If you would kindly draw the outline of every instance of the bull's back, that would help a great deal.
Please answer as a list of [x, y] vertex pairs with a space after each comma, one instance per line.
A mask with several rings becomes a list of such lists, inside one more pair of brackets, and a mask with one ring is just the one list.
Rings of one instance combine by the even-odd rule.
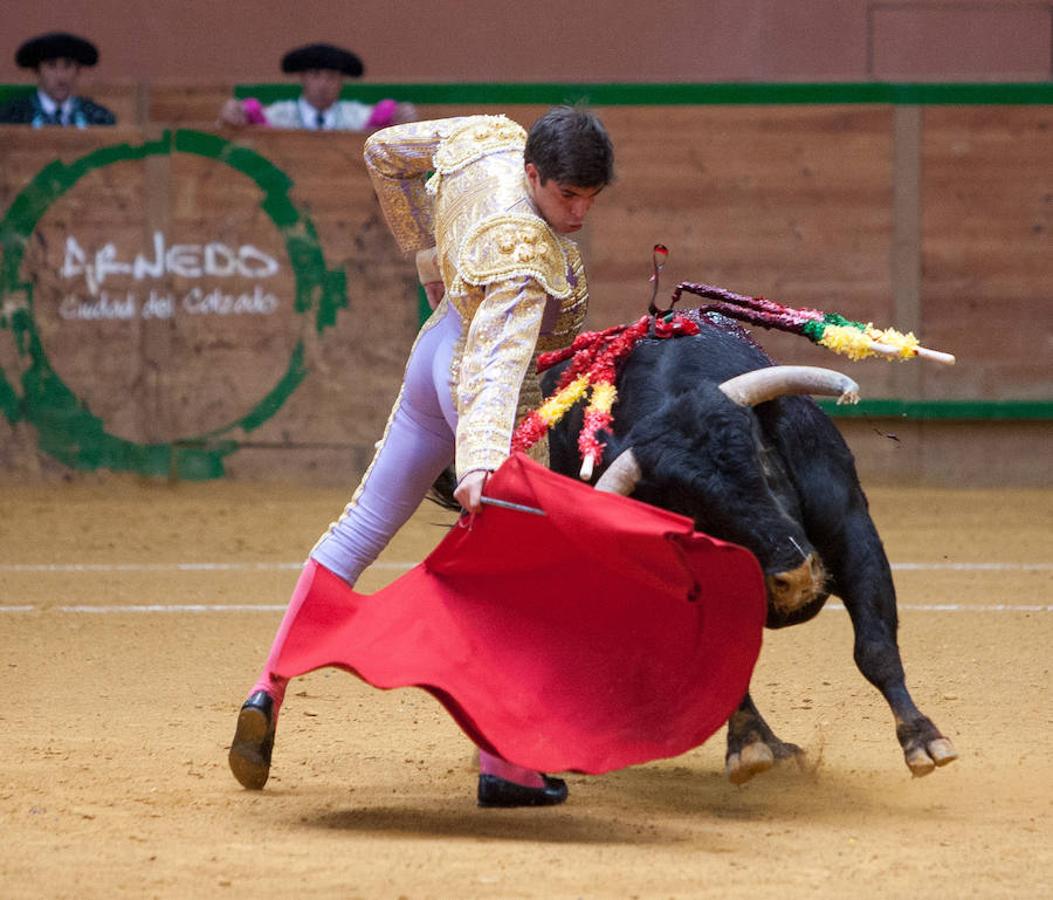
[[[609, 464], [622, 449], [621, 437], [627, 424], [635, 422], [673, 395], [704, 383], [719, 383], [744, 372], [772, 365], [772, 361], [738, 324], [725, 320], [720, 326], [704, 319], [699, 334], [665, 339], [646, 339], [638, 343], [627, 359], [620, 366], [617, 381], [618, 401], [614, 409], [613, 433], [607, 442], [604, 462]], [[579, 402], [550, 433], [550, 465], [555, 471], [575, 476], [580, 465], [576, 442], [583, 423], [584, 404]], [[554, 391], [560, 375], [569, 363], [563, 363], [541, 375], [542, 392], [548, 397]]]
[[[618, 401], [614, 408], [613, 433], [608, 441], [604, 462], [609, 463], [620, 451], [625, 427], [658, 408], [671, 397], [704, 384], [717, 385], [740, 374], [773, 365], [773, 361], [739, 324], [718, 317], [716, 322], [704, 317], [698, 335], [642, 340], [620, 367], [617, 381]], [[811, 398], [790, 396], [760, 404], [755, 410], [765, 437], [795, 473], [799, 488], [805, 488], [818, 472], [837, 472], [858, 485], [852, 457], [835, 425]], [[580, 465], [576, 443], [583, 421], [583, 404], [577, 404], [550, 434], [550, 457], [553, 470], [575, 475]], [[546, 396], [552, 393], [566, 362], [543, 374], [542, 387]]]

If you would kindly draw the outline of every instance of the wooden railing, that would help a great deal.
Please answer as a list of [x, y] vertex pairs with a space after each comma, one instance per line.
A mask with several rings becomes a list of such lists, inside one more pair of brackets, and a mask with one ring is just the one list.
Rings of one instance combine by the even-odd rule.
[[[141, 125], [83, 131], [0, 128], [0, 366], [0, 409], [17, 428], [32, 427], [46, 453], [68, 465], [215, 475], [233, 454], [280, 446], [290, 470], [338, 456], [360, 469], [384, 423], [418, 319], [413, 266], [399, 256], [379, 213], [362, 163], [362, 136], [215, 128], [215, 110], [231, 88], [130, 87], [95, 97]], [[919, 333], [928, 345], [956, 353], [960, 364], [952, 369], [869, 361], [852, 366], [876, 416], [1049, 420], [1051, 410], [1053, 168], [1049, 165], [1053, 116], [1049, 85], [1000, 86], [959, 105], [953, 93], [915, 97], [904, 87], [883, 97], [868, 85], [855, 103], [849, 86], [741, 86], [737, 104], [727, 86], [710, 86], [722, 102], [702, 102], [706, 85], [675, 86], [646, 106], [635, 91], [624, 100], [609, 86], [588, 86], [616, 143], [618, 180], [597, 202], [582, 240], [592, 291], [591, 327], [637, 318], [647, 306], [651, 246], [660, 241], [671, 249], [662, 292], [681, 280], [702, 281]], [[568, 86], [542, 86], [499, 103], [502, 87], [464, 86], [469, 102], [418, 103], [424, 117], [503, 111], [527, 125], [550, 101], [574, 98]], [[766, 348], [785, 361], [851, 366], [795, 337], [759, 333]], [[434, 86], [405, 86], [400, 99], [443, 99]]]

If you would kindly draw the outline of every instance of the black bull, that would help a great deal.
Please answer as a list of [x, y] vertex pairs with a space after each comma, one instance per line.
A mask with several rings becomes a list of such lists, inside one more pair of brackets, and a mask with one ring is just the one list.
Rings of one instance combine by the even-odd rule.
[[[958, 757], [951, 743], [916, 706], [908, 692], [896, 637], [898, 625], [895, 590], [887, 557], [871, 517], [850, 451], [832, 422], [809, 397], [763, 392], [744, 397], [723, 389], [736, 375], [771, 366], [771, 360], [735, 325], [703, 318], [699, 335], [641, 341], [623, 366], [617, 378], [618, 398], [603, 463], [593, 477], [602, 476], [616, 458], [621, 459], [604, 481], [620, 480], [614, 489], [693, 519], [697, 529], [748, 548], [758, 557], [766, 577], [769, 605], [767, 625], [775, 629], [814, 618], [831, 593], [841, 598], [854, 626], [854, 658], [862, 674], [882, 693], [892, 710], [905, 760], [913, 775], [924, 775]], [[737, 784], [802, 751], [776, 737], [747, 693], [728, 723], [726, 773]], [[580, 404], [550, 434], [551, 467], [576, 478], [581, 464], [576, 443], [583, 417]], [[807, 385], [788, 388], [795, 393], [838, 393], [851, 380], [842, 378], [837, 391]], [[550, 393], [561, 367], [544, 374], [543, 388]]]

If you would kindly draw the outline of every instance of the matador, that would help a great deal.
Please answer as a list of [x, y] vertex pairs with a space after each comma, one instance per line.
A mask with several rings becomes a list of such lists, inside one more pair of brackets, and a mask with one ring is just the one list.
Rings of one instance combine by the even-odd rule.
[[[229, 759], [234, 774], [245, 788], [261, 789], [268, 778], [277, 717], [287, 683], [271, 667], [320, 566], [352, 585], [418, 507], [436, 478], [453, 463], [458, 481], [455, 497], [470, 514], [478, 510], [486, 476], [508, 456], [517, 420], [540, 403], [536, 355], [570, 344], [584, 322], [588, 293], [580, 251], [568, 235], [580, 229], [596, 196], [613, 179], [613, 148], [604, 126], [592, 112], [576, 107], [556, 107], [536, 122], [528, 133], [505, 116], [472, 116], [399, 125], [374, 133], [365, 145], [365, 161], [385, 217], [402, 251], [416, 253], [417, 268], [434, 309], [411, 349], [403, 382], [374, 457], [345, 510], [312, 549], [264, 667], [240, 713]], [[567, 798], [563, 780], [518, 767], [480, 750], [479, 804], [485, 806], [551, 805]]]

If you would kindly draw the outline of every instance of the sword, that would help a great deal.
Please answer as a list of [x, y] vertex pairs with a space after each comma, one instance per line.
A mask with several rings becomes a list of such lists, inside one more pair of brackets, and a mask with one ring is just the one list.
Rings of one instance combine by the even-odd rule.
[[527, 513], [539, 516], [546, 516], [547, 514], [544, 510], [537, 508], [482, 495], [480, 502], [485, 505], [489, 505], [505, 509]]

